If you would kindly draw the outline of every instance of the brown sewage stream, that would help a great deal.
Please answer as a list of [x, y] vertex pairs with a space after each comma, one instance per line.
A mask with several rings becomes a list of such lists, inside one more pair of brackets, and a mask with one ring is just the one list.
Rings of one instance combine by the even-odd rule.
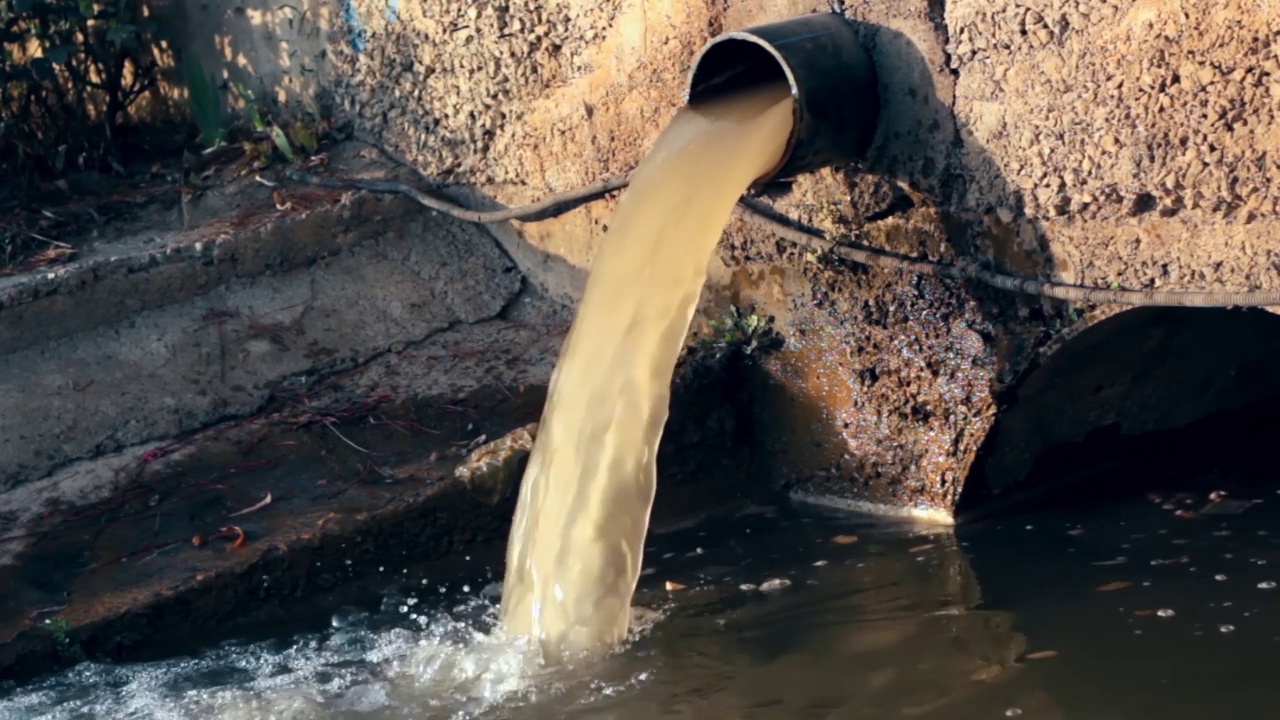
[[501, 617], [508, 633], [537, 639], [547, 659], [611, 647], [626, 637], [655, 487], [657, 450], [667, 416], [673, 371], [691, 322], [712, 252], [737, 201], [750, 184], [778, 165], [792, 127], [793, 104], [788, 86], [778, 83], [687, 107], [678, 113], [637, 169], [593, 264], [583, 300], [554, 372], [538, 437], [525, 474], [509, 542]]

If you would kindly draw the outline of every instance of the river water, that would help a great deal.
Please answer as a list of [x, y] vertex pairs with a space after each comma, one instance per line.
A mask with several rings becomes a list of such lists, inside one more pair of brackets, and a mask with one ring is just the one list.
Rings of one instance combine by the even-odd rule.
[[1212, 503], [1205, 492], [1138, 497], [1019, 516], [950, 531], [879, 523], [786, 506], [742, 508], [685, 528], [650, 534], [636, 600], [636, 631], [623, 649], [590, 669], [539, 670], [533, 651], [499, 637], [495, 590], [503, 568], [477, 560], [446, 583], [408, 572], [401, 590], [368, 607], [342, 609], [325, 632], [252, 643], [231, 643], [184, 658], [130, 665], [87, 664], [27, 685], [0, 690], [0, 719], [48, 718], [761, 718], [1069, 718], [1083, 720], [1171, 720], [1270, 716], [1280, 698], [1270, 662], [1280, 651], [1280, 534], [1279, 486], [1256, 486], [1228, 500], [1260, 499], [1256, 505]]

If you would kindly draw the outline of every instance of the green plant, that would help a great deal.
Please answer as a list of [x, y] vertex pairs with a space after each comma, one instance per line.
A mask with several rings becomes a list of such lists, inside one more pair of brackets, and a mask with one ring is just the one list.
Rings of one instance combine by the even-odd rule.
[[44, 625], [52, 633], [56, 648], [58, 653], [63, 659], [78, 662], [86, 659], [85, 653], [78, 643], [73, 640], [70, 635], [70, 623], [64, 618], [59, 617], [46, 620]]
[[194, 54], [189, 54], [183, 59], [184, 71], [188, 92], [188, 102], [192, 117], [200, 132], [200, 139], [208, 148], [216, 147], [224, 141], [226, 135], [221, 102], [215, 84], [198, 59]]
[[754, 313], [744, 314], [735, 304], [718, 319], [710, 322], [713, 335], [699, 340], [699, 345], [719, 348], [727, 350], [738, 350], [748, 355], [770, 351], [781, 347], [783, 342], [781, 336], [773, 329], [773, 317], [762, 317]]
[[309, 155], [314, 154], [318, 146], [318, 137], [327, 130], [327, 124], [316, 111], [312, 111], [314, 126], [300, 119], [292, 123], [287, 132], [275, 118], [270, 118], [261, 107], [252, 91], [238, 83], [233, 83], [234, 90], [244, 104], [244, 112], [253, 133], [259, 136], [265, 136], [269, 143], [254, 143], [251, 139], [245, 142], [246, 155], [255, 167], [265, 166], [270, 160], [272, 146], [290, 163], [297, 159], [299, 150]]

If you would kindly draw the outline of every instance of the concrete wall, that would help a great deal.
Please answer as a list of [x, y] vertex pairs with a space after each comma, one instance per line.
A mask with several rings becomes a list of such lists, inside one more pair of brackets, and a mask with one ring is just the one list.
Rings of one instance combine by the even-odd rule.
[[[973, 259], [1005, 272], [1077, 283], [1135, 288], [1239, 289], [1280, 287], [1280, 124], [1274, 121], [1280, 105], [1280, 8], [1267, 0], [1083, 0], [908, 0], [890, 3], [843, 3], [847, 16], [861, 22], [881, 74], [884, 120], [864, 173], [825, 171], [803, 178], [779, 206], [802, 220], [870, 245], [942, 260]], [[354, 0], [339, 7], [307, 7], [321, 27], [318, 35], [281, 27], [285, 3], [230, 7], [221, 2], [183, 5], [193, 38], [217, 24], [218, 52], [269, 83], [296, 67], [273, 40], [287, 37], [307, 57], [325, 59], [315, 76], [341, 118], [364, 135], [402, 152], [430, 174], [509, 204], [525, 201], [631, 169], [680, 103], [689, 60], [710, 37], [727, 29], [829, 8], [824, 1], [551, 0], [527, 3]], [[964, 284], [834, 268], [811, 262], [740, 225], [728, 231], [704, 301], [709, 314], [730, 302], [754, 303], [779, 317], [790, 337], [805, 339], [774, 359], [763, 397], [779, 408], [759, 431], [787, 459], [777, 470], [819, 492], [943, 510], [951, 507], [1007, 392], [1065, 339], [1117, 311], [1013, 297]], [[529, 277], [561, 300], [575, 301], [613, 205], [603, 201], [551, 222], [493, 229]]]

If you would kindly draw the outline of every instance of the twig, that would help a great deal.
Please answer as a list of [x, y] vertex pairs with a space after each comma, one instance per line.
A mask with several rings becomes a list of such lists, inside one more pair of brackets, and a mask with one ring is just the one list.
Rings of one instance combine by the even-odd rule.
[[331, 430], [337, 437], [350, 446], [361, 452], [371, 455], [375, 455], [379, 454], [361, 447], [344, 436], [335, 428], [331, 422], [326, 420], [322, 423]]

